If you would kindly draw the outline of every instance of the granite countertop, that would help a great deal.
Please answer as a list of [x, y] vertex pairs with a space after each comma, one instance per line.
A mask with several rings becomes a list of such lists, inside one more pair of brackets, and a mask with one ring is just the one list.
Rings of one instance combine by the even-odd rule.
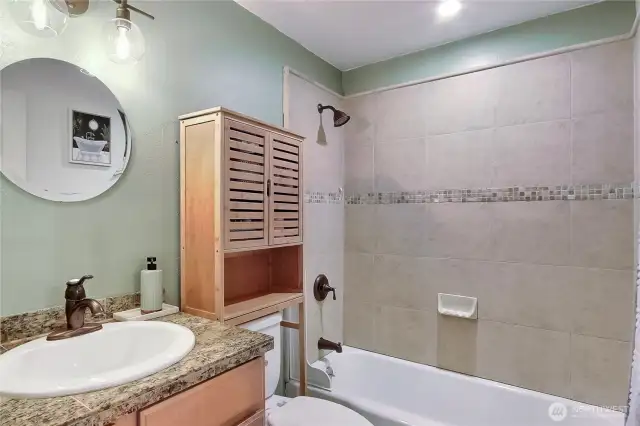
[[171, 367], [153, 375], [124, 385], [93, 392], [71, 396], [45, 399], [12, 399], [0, 404], [0, 426], [102, 426], [111, 425], [124, 415], [134, 412], [172, 396], [261, 355], [272, 349], [274, 345], [272, 337], [238, 328], [226, 326], [213, 321], [181, 313], [158, 319], [182, 325], [192, 330], [196, 338], [195, 347], [183, 360]]

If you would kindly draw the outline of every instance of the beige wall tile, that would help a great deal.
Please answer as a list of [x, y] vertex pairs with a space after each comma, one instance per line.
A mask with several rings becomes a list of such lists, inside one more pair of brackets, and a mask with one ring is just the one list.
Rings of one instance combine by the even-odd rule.
[[635, 320], [634, 315], [635, 287], [633, 270], [624, 271], [580, 268], [571, 268], [571, 284], [573, 297], [570, 302], [572, 322], [572, 329], [574, 333], [624, 341], [631, 341], [633, 333]]
[[372, 205], [347, 205], [345, 211], [345, 250], [354, 252], [374, 253], [376, 238], [375, 228], [376, 206]]
[[559, 396], [568, 396], [570, 383], [570, 369], [569, 365], [570, 349], [570, 334], [566, 333], [513, 325], [485, 320], [480, 320], [478, 324], [477, 373], [480, 377]]
[[436, 136], [431, 136], [427, 142], [426, 188], [435, 189], [492, 187], [492, 150], [493, 130], [482, 130]]
[[476, 375], [477, 349], [478, 322], [459, 318], [438, 315], [437, 358], [437, 366], [449, 370], [472, 375]]
[[633, 108], [633, 54], [632, 41], [624, 41], [592, 48], [579, 50], [571, 53], [572, 77], [572, 100], [574, 117], [621, 108]]
[[521, 63], [498, 69], [499, 88], [498, 93], [498, 103], [496, 113], [496, 120], [497, 126], [504, 126], [569, 118], [571, 111], [570, 84], [570, 63], [568, 55], [559, 55]]
[[569, 264], [570, 250], [570, 216], [569, 203], [561, 201], [550, 201], [546, 202], [522, 202], [494, 203], [490, 204], [493, 212], [494, 221], [493, 228], [493, 244], [491, 255], [493, 260], [522, 262], [540, 264], [563, 265]]
[[304, 219], [305, 223], [314, 225], [305, 227], [304, 232], [304, 239], [305, 243], [304, 248], [309, 254], [332, 254], [343, 250], [345, 237], [345, 222], [344, 218], [345, 212], [344, 206], [337, 204], [327, 204], [311, 203], [304, 206]]
[[555, 121], [498, 128], [495, 132], [495, 140], [492, 153], [494, 170], [493, 185], [497, 187], [504, 187], [518, 185], [555, 185], [570, 182], [571, 146], [570, 121]]
[[380, 94], [374, 94], [347, 99], [343, 100], [343, 108], [351, 117], [349, 125], [344, 127], [345, 133], [345, 144], [362, 142], [373, 141], [375, 134], [377, 111]]
[[305, 315], [307, 322], [305, 331], [306, 335], [306, 358], [311, 364], [321, 358], [321, 351], [318, 350], [317, 343], [318, 339], [322, 336], [322, 328], [320, 307], [317, 302], [306, 296], [306, 304]]
[[634, 132], [633, 109], [629, 108], [605, 113], [586, 116], [573, 120], [573, 148], [572, 183], [577, 184], [608, 183], [628, 183], [634, 180]]
[[[303, 155], [304, 167], [304, 191], [335, 191], [338, 186], [343, 186], [344, 178], [343, 162], [344, 138], [345, 127], [335, 128], [332, 124], [332, 115], [325, 113], [320, 117], [316, 107], [318, 103], [333, 105], [337, 108], [342, 108], [341, 100], [335, 96], [300, 78], [291, 78], [290, 115], [290, 121], [293, 131], [305, 136]], [[322, 131], [318, 131], [321, 122], [323, 124]]]
[[381, 254], [392, 254], [414, 256], [424, 256], [427, 248], [427, 239], [429, 234], [428, 223], [428, 205], [422, 204], [392, 204], [376, 206], [376, 217], [374, 229], [377, 235], [377, 241], [375, 252]]
[[[305, 314], [307, 322], [307, 335], [306, 343], [308, 360], [313, 362], [323, 355], [317, 350], [317, 340], [323, 336], [331, 340], [338, 341], [343, 341], [343, 310], [344, 288], [343, 282], [344, 278], [344, 257], [341, 251], [331, 254], [311, 254], [305, 253], [304, 257], [305, 263], [304, 267], [305, 278], [304, 282], [305, 290]], [[325, 274], [329, 280], [330, 284], [336, 288], [337, 301], [329, 300], [323, 302], [316, 301], [313, 295], [313, 284], [318, 274]]]
[[571, 284], [571, 268], [567, 267], [510, 263], [492, 263], [491, 274], [492, 280], [485, 280], [486, 284], [479, 293], [479, 318], [513, 324], [553, 330], [570, 332], [572, 327], [571, 303], [575, 295], [571, 293], [574, 288]]
[[633, 225], [633, 200], [606, 200], [602, 201], [579, 202], [569, 203], [571, 208], [571, 255], [573, 264], [579, 266], [614, 269], [630, 269], [634, 266]]
[[336, 300], [333, 300], [332, 293], [324, 301], [320, 302], [314, 301], [319, 305], [322, 336], [332, 341], [341, 342], [344, 340], [343, 332], [344, 328], [343, 319], [345, 286], [344, 283], [344, 257], [342, 252], [338, 251], [333, 254], [321, 256], [321, 272], [315, 275], [314, 280], [320, 273], [324, 273], [329, 280], [330, 285], [336, 289]]
[[345, 298], [347, 294], [353, 299], [363, 302], [374, 302], [374, 297], [375, 287], [373, 271], [374, 267], [374, 255], [361, 253], [349, 252], [345, 252], [345, 278], [344, 282], [345, 288]]
[[373, 140], [353, 141], [345, 141], [345, 190], [347, 194], [358, 193], [366, 193], [374, 191], [374, 149]]
[[571, 336], [571, 399], [596, 405], [608, 405], [627, 406], [628, 384], [631, 361], [631, 345], [628, 343], [605, 339], [575, 335]]
[[429, 204], [428, 241], [427, 254], [431, 257], [447, 257], [463, 259], [486, 259], [490, 255], [492, 222], [491, 209], [488, 204], [480, 203], [443, 203], [441, 204]]
[[376, 112], [376, 140], [383, 143], [408, 138], [421, 138], [427, 135], [426, 108], [426, 85], [421, 84], [383, 92], [379, 94], [378, 105]]
[[358, 299], [354, 299], [350, 296], [345, 295], [344, 322], [344, 339], [346, 345], [367, 350], [377, 351], [377, 347], [374, 343], [374, 318], [375, 308], [372, 304], [360, 302]]
[[426, 85], [428, 128], [430, 134], [436, 135], [490, 128], [494, 127], [497, 85], [497, 72], [492, 70], [459, 76], [433, 82]]
[[375, 304], [418, 310], [432, 310], [437, 309], [437, 292], [434, 280], [430, 279], [428, 265], [424, 258], [387, 255], [376, 255], [374, 260], [373, 277], [375, 291], [374, 296]]
[[344, 109], [351, 117], [349, 125], [344, 127], [345, 175], [345, 189], [346, 193], [363, 192], [373, 192], [373, 149], [375, 137], [375, 127], [376, 111], [379, 93], [345, 100]]
[[425, 184], [426, 166], [426, 139], [405, 139], [387, 143], [380, 143], [376, 142], [374, 149], [374, 166], [375, 192], [409, 191], [423, 189]]
[[436, 362], [437, 354], [436, 344], [437, 340], [437, 313], [432, 311], [422, 311], [382, 306], [376, 307], [374, 320], [375, 328], [375, 343], [378, 352], [388, 355], [416, 362], [432, 365]]
[[[495, 269], [490, 262], [468, 260], [424, 258], [420, 260], [425, 266], [427, 277], [424, 279], [429, 280], [431, 286], [435, 287], [437, 293], [456, 294], [471, 297], [480, 297], [491, 282], [495, 280]], [[434, 302], [434, 309], [437, 309], [437, 294]]]

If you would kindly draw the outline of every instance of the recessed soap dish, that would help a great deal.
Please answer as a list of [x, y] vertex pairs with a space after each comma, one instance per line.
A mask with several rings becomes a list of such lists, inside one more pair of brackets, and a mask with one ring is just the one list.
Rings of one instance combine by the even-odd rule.
[[478, 319], [477, 306], [477, 298], [458, 295], [439, 293], [438, 296], [438, 311], [441, 315], [445, 315], [468, 319]]

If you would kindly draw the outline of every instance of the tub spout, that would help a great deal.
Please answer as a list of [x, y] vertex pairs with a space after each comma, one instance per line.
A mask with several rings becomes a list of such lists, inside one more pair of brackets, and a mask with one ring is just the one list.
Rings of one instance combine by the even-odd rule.
[[337, 352], [338, 353], [342, 353], [342, 344], [340, 343], [336, 343], [328, 340], [321, 337], [318, 341], [318, 349], [321, 350], [333, 350]]

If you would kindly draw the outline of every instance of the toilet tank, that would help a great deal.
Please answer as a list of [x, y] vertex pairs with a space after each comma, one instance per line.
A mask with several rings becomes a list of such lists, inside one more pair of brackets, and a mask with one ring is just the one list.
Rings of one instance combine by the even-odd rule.
[[282, 314], [278, 313], [263, 318], [240, 325], [239, 327], [271, 336], [274, 338], [274, 349], [266, 353], [265, 357], [266, 361], [265, 370], [265, 398], [271, 397], [275, 392], [279, 382], [281, 369], [281, 364], [282, 342], [280, 321], [282, 321]]

